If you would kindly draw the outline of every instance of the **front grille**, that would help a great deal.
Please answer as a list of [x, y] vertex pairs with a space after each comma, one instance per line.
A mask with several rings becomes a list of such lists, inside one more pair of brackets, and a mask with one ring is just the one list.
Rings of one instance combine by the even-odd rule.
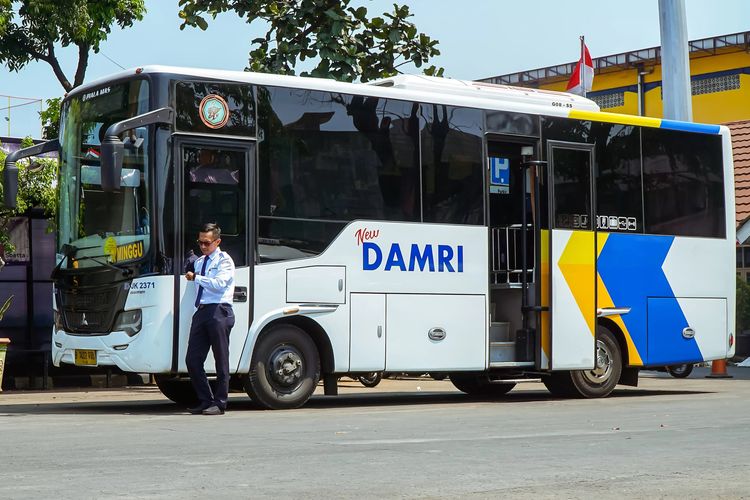
[[107, 321], [109, 315], [105, 312], [80, 312], [64, 311], [65, 324], [72, 330], [91, 332], [102, 332], [106, 331], [108, 326]]
[[84, 292], [74, 290], [58, 291], [58, 304], [63, 317], [65, 330], [72, 333], [85, 334], [97, 334], [109, 332], [113, 325], [115, 312], [122, 309], [127, 295], [122, 291], [122, 287], [116, 285], [93, 290], [89, 289]]
[[66, 307], [75, 310], [84, 309], [100, 308], [108, 306], [111, 301], [111, 293], [104, 292], [102, 293], [93, 293], [81, 294], [67, 292], [69, 293], [63, 293], [63, 301]]

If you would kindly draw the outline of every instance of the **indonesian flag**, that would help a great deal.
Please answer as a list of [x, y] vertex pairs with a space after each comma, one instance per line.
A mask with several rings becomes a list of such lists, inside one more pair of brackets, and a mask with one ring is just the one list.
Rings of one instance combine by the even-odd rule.
[[572, 74], [567, 86], [566, 91], [572, 93], [586, 97], [586, 92], [591, 91], [594, 77], [594, 71], [593, 62], [585, 43], [582, 42], [583, 56], [577, 63]]

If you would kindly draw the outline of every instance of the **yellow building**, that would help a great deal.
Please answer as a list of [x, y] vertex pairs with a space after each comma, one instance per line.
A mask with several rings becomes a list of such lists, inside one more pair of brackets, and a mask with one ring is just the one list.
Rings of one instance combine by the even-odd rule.
[[[720, 124], [750, 119], [750, 31], [698, 40], [689, 42], [693, 118], [695, 122]], [[593, 58], [595, 74], [592, 91], [586, 96], [598, 103], [602, 111], [657, 117], [662, 117], [662, 91], [660, 47], [656, 47], [602, 57]], [[564, 91], [574, 66], [576, 62], [493, 77], [481, 80], [491, 83]]]

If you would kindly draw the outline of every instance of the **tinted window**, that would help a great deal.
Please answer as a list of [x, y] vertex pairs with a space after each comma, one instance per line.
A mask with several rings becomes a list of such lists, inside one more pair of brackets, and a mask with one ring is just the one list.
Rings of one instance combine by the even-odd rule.
[[484, 218], [483, 192], [482, 133], [482, 112], [477, 110], [463, 109], [440, 105], [424, 104], [421, 108], [426, 121], [421, 132], [422, 142], [423, 186], [423, 217], [426, 222], [468, 224], [483, 224]]
[[245, 179], [246, 163], [245, 152], [211, 147], [201, 147], [187, 146], [182, 149], [183, 158], [185, 201], [184, 225], [185, 249], [192, 249], [194, 255], [200, 256], [201, 252], [196, 242], [196, 238], [203, 224], [207, 222], [216, 222], [221, 228], [221, 248], [229, 253], [237, 266], [247, 265], [245, 226], [246, 198]]
[[530, 136], [539, 136], [539, 116], [501, 111], [488, 111], [486, 115], [486, 122], [487, 132]]
[[563, 229], [592, 229], [591, 218], [591, 152], [587, 150], [570, 149], [552, 146], [551, 151], [554, 189], [553, 198], [553, 208], [555, 227]]
[[564, 141], [578, 143], [591, 143], [591, 132], [592, 122], [588, 121], [581, 121], [572, 119], [543, 117], [542, 120], [542, 135], [545, 140], [549, 140]]
[[603, 123], [593, 123], [591, 130], [591, 137], [595, 143], [597, 224], [597, 229], [607, 231], [643, 232], [641, 163], [640, 154], [640, 131], [638, 127], [624, 125]]
[[327, 245], [347, 220], [361, 219], [419, 221], [419, 108], [416, 104], [377, 98], [284, 88], [260, 88], [259, 93], [259, 119], [261, 134], [259, 165], [259, 216], [268, 220], [260, 224], [260, 237], [267, 239], [269, 245], [275, 244], [318, 253]]
[[[178, 130], [191, 132], [212, 133], [227, 135], [255, 136], [255, 106], [252, 86], [248, 85], [210, 82], [188, 82], [180, 81], [175, 84], [176, 112], [176, 126]], [[217, 128], [208, 127], [201, 119], [200, 114], [201, 103], [205, 97], [211, 95], [220, 96], [226, 103], [229, 110], [229, 115], [225, 124]]]
[[642, 128], [645, 217], [645, 228], [648, 233], [688, 236], [725, 237], [725, 224], [721, 136], [696, 134], [649, 128]]

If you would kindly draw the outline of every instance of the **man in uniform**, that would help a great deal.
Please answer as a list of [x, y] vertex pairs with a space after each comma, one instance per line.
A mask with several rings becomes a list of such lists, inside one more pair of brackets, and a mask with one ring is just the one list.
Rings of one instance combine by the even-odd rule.
[[[229, 336], [235, 320], [232, 308], [235, 266], [231, 257], [219, 248], [221, 232], [218, 224], [208, 223], [203, 225], [198, 236], [198, 241], [202, 255], [194, 262], [194, 271], [189, 271], [184, 275], [188, 281], [194, 281], [198, 286], [195, 304], [196, 308], [192, 320], [186, 357], [186, 362], [191, 381], [199, 400], [199, 405], [188, 410], [193, 414], [216, 415], [223, 414], [227, 407], [229, 379]], [[211, 389], [203, 367], [210, 347], [214, 355], [217, 377], [215, 391]]]

